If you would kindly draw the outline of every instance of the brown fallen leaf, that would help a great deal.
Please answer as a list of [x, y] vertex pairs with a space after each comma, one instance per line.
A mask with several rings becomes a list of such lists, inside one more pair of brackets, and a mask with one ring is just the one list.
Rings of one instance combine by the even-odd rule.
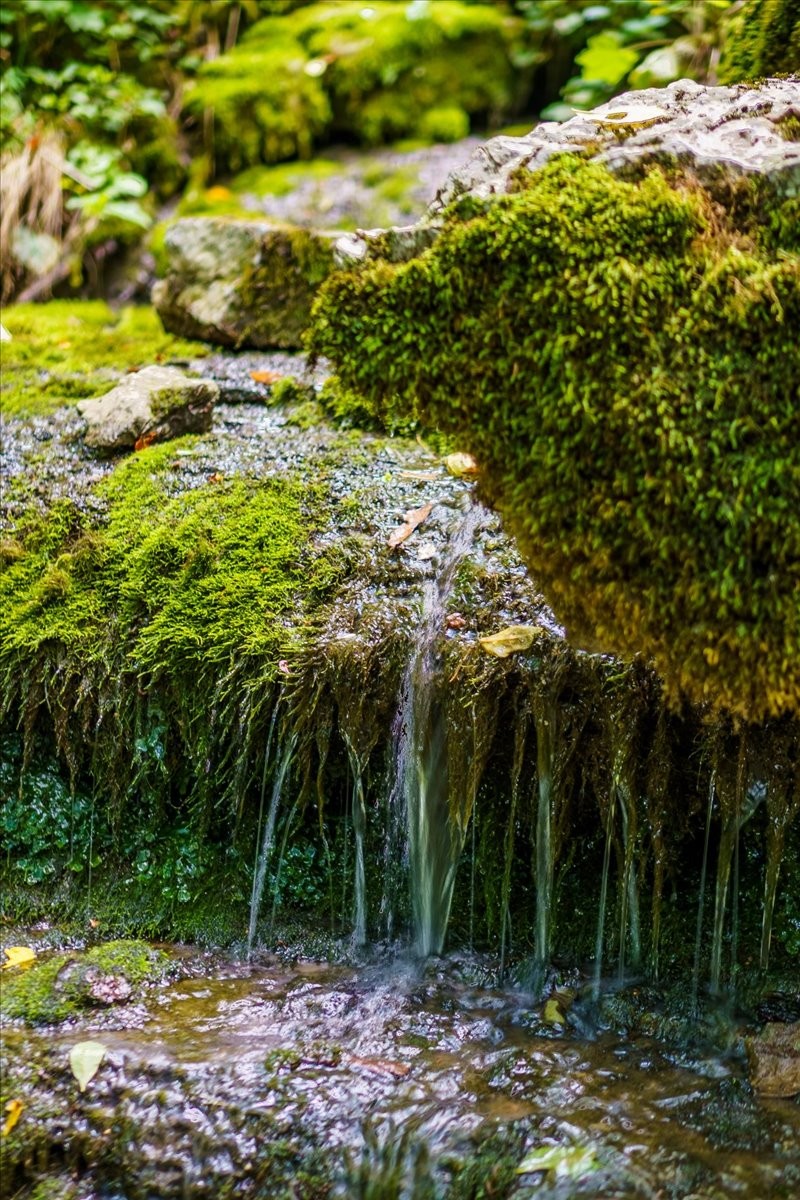
[[372, 1071], [391, 1075], [396, 1078], [404, 1078], [410, 1073], [411, 1069], [409, 1065], [390, 1060], [375, 1058], [366, 1058], [351, 1056], [346, 1060], [350, 1065], [359, 1066]]
[[479, 644], [484, 651], [498, 658], [505, 658], [514, 653], [527, 650], [542, 631], [540, 626], [512, 625], [494, 634], [479, 638]]
[[398, 473], [398, 478], [403, 479], [412, 480], [418, 482], [436, 482], [440, 477], [439, 471], [403, 470]]
[[422, 523], [427, 519], [435, 505], [434, 501], [414, 510], [410, 510], [404, 514], [404, 523], [393, 530], [388, 540], [389, 548], [395, 548], [405, 542]]
[[284, 377], [280, 371], [266, 370], [255, 370], [250, 372], [250, 377], [254, 382], [266, 384], [272, 384]]
[[134, 450], [138, 453], [153, 444], [157, 438], [157, 432], [153, 430], [144, 433], [137, 439], [134, 446]]

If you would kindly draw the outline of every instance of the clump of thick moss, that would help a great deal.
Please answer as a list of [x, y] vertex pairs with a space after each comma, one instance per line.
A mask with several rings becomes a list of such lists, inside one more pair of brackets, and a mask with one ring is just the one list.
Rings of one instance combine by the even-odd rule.
[[349, 1], [303, 5], [287, 15], [266, 17], [251, 27], [234, 50], [204, 65], [186, 100], [186, 111], [205, 127], [206, 144], [218, 168], [237, 171], [246, 166], [309, 156], [314, 144], [335, 133], [372, 145], [406, 136], [429, 140], [455, 140], [466, 135], [473, 119], [496, 120], [511, 108], [516, 85], [511, 53], [521, 25], [504, 5], [443, 0], [417, 5], [401, 0], [384, 0], [373, 6]]
[[800, 12], [796, 0], [747, 0], [742, 9], [733, 19], [726, 40], [719, 72], [720, 82], [733, 83], [745, 80], [800, 71]]
[[295, 157], [309, 158], [315, 142], [328, 127], [331, 117], [329, 102], [319, 78], [307, 70], [308, 56], [286, 27], [287, 18], [268, 18], [269, 29], [258, 36], [258, 25], [230, 52], [205, 64], [196, 82], [187, 95], [185, 110], [199, 122], [204, 122], [207, 146], [218, 166], [237, 171], [259, 162], [277, 162]]
[[0, 410], [4, 416], [44, 415], [60, 405], [107, 392], [123, 372], [149, 364], [202, 355], [208, 352], [204, 345], [181, 340], [166, 333], [151, 308], [127, 307], [116, 313], [101, 301], [52, 301], [44, 305], [22, 304], [3, 309], [3, 323], [13, 339], [2, 344], [0, 382]]
[[313, 349], [332, 358], [342, 383], [387, 423], [419, 415], [427, 425], [458, 434], [482, 464], [483, 489], [503, 514], [552, 603], [574, 635], [622, 655], [641, 652], [654, 660], [670, 692], [709, 702], [752, 720], [800, 707], [800, 443], [797, 437], [797, 394], [800, 377], [800, 263], [794, 253], [760, 250], [757, 228], [743, 228], [695, 183], [655, 169], [638, 181], [622, 181], [599, 164], [564, 155], [537, 173], [518, 175], [515, 193], [453, 211], [436, 245], [406, 264], [379, 263], [360, 272], [336, 275], [324, 286], [315, 310]]
[[[371, 145], [401, 137], [454, 140], [468, 133], [470, 118], [497, 119], [511, 107], [515, 81], [509, 52], [520, 26], [501, 5], [463, 3], [458, 0], [433, 0], [423, 5], [410, 5], [403, 0], [388, 0], [368, 8], [356, 0], [345, 3], [312, 5], [297, 11], [291, 19], [297, 36], [314, 63], [329, 64], [321, 77], [331, 99], [334, 129]], [[269, 26], [266, 22], [254, 27], [253, 37]]]
[[82, 1007], [113, 1002], [116, 998], [127, 999], [134, 987], [163, 978], [168, 964], [166, 955], [143, 942], [120, 940], [95, 947], [78, 956], [72, 953], [57, 954], [27, 967], [9, 969], [4, 976], [0, 999], [0, 1012], [5, 1019], [20, 1019], [30, 1025], [62, 1021], [74, 1016]]

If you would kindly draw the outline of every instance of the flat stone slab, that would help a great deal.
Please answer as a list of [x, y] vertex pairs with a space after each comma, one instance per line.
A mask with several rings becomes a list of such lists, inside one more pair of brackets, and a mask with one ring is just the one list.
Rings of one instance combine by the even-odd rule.
[[134, 447], [144, 436], [153, 441], [164, 440], [192, 432], [205, 432], [211, 428], [213, 406], [219, 395], [218, 385], [211, 380], [194, 378], [174, 367], [150, 366], [128, 376], [102, 397], [80, 401], [78, 411], [87, 423], [85, 440], [88, 445], [106, 452]]

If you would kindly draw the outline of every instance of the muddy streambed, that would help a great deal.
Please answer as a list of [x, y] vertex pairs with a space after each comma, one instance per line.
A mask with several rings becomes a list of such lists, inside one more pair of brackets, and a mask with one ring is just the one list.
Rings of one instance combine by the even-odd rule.
[[[267, 959], [251, 964], [210, 955], [189, 960], [170, 982], [151, 989], [140, 1001], [39, 1031], [5, 1030], [5, 1092], [25, 1105], [8, 1149], [4, 1195], [95, 1198], [182, 1197], [502, 1197], [788, 1197], [800, 1194], [800, 1110], [795, 1102], [754, 1097], [740, 1058], [672, 1050], [647, 1038], [624, 1038], [600, 1027], [578, 1000], [563, 1026], [545, 1023], [542, 1008], [521, 991], [491, 987], [485, 964], [471, 956], [355, 967]], [[107, 1056], [83, 1095], [69, 1071], [68, 1051], [81, 1039], [101, 1040]], [[524, 1160], [545, 1169], [517, 1173]]]

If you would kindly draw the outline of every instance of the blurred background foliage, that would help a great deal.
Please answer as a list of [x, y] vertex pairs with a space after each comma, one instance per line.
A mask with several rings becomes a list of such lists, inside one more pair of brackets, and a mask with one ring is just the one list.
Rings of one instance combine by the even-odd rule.
[[[467, 0], [341, 0], [313, 3], [308, 0], [14, 0], [0, 6], [0, 121], [2, 297], [38, 298], [56, 285], [89, 283], [102, 257], [139, 241], [171, 198], [188, 185], [206, 185], [257, 164], [306, 159], [330, 142], [371, 146], [389, 143], [450, 141], [512, 123], [519, 133], [539, 118], [562, 120], [629, 87], [659, 86], [681, 77], [716, 82], [727, 31], [750, 12], [771, 23], [796, 0]], [[756, 65], [739, 59], [740, 76]]]

